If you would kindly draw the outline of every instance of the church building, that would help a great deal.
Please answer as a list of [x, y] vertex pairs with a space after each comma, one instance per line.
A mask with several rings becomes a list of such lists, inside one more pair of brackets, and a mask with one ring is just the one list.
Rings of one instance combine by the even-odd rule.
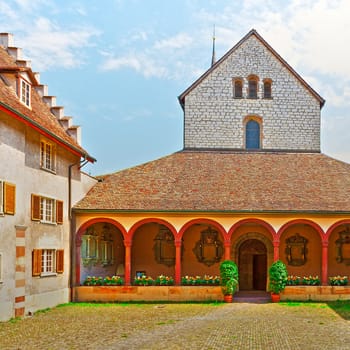
[[325, 101], [255, 30], [252, 30], [179, 96], [179, 101], [184, 113], [184, 142], [182, 150], [153, 161], [100, 177], [98, 182], [73, 208], [75, 230], [73, 272], [75, 286], [79, 286], [89, 276], [123, 275], [126, 285], [133, 285], [135, 275], [143, 274], [155, 278], [160, 275], [173, 276], [176, 285], [180, 285], [182, 276], [219, 275], [219, 263], [227, 258], [237, 263], [239, 270], [239, 290], [268, 290], [268, 268], [278, 258], [286, 264], [289, 275], [319, 276], [321, 285], [327, 285], [331, 276], [350, 274], [350, 165], [321, 153], [320, 140], [321, 110]]

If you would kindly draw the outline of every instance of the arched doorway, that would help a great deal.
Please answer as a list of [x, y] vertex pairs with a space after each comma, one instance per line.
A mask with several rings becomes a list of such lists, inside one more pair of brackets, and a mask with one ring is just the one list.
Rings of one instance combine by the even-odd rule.
[[240, 245], [239, 250], [239, 259], [238, 263], [239, 269], [239, 286], [240, 290], [266, 290], [267, 272], [267, 249], [264, 243], [257, 239], [247, 239]]

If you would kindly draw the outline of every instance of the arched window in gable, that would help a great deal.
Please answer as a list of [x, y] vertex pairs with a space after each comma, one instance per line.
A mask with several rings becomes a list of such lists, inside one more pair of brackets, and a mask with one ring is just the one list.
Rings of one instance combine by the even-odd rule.
[[251, 119], [253, 118], [249, 118], [246, 123], [245, 126], [245, 148], [248, 149], [260, 149], [261, 147], [261, 123], [257, 118]]
[[243, 96], [243, 83], [242, 79], [238, 78], [235, 78], [233, 81], [233, 94], [235, 98], [242, 98]]
[[264, 79], [264, 98], [272, 98], [272, 83], [271, 79]]
[[254, 75], [250, 75], [248, 78], [248, 98], [257, 98], [258, 96], [258, 77]]

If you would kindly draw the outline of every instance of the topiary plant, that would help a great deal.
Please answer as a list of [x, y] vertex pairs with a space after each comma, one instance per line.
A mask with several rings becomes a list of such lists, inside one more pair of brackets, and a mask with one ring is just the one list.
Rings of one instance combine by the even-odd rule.
[[277, 294], [284, 290], [287, 283], [288, 275], [287, 269], [285, 264], [282, 261], [278, 260], [273, 263], [269, 269], [269, 289], [272, 293]]
[[237, 265], [232, 261], [230, 260], [224, 260], [220, 265], [220, 271], [221, 285], [222, 291], [224, 295], [232, 295], [235, 293], [238, 283], [238, 278], [239, 278]]

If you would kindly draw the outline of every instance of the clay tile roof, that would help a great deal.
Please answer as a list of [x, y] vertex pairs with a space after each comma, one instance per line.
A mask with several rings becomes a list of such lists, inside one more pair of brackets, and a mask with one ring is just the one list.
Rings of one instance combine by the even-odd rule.
[[[95, 159], [85, 150], [69, 135], [66, 132], [54, 115], [51, 113], [50, 108], [42, 99], [32, 86], [31, 91], [31, 108], [28, 108], [21, 103], [14, 89], [6, 84], [1, 78], [0, 81], [0, 110], [4, 111], [36, 129], [43, 134], [59, 142], [71, 151], [81, 156], [85, 156], [89, 161], [95, 161]], [[30, 69], [17, 66], [15, 61], [7, 52], [4, 48], [0, 46], [0, 70], [4, 71], [17, 70], [29, 70], [29, 74], [33, 74]]]
[[188, 151], [184, 150], [154, 161], [108, 175], [93, 187], [84, 199], [75, 206], [75, 210], [120, 211], [172, 211], [237, 212], [350, 212], [350, 164], [341, 162], [319, 153], [238, 152], [202, 151]]

